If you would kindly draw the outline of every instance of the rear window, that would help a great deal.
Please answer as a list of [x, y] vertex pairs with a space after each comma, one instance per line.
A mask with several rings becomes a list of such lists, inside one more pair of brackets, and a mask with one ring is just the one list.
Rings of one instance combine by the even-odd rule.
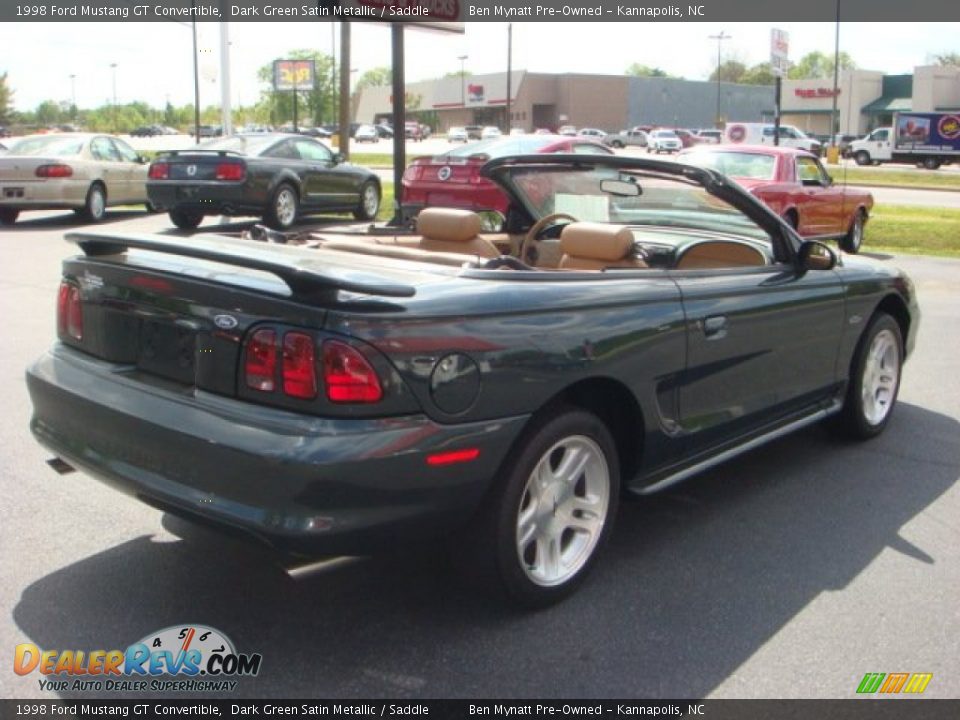
[[69, 138], [53, 136], [27, 137], [14, 144], [10, 149], [11, 154], [27, 156], [72, 156], [80, 153], [84, 143], [84, 139], [75, 137]]
[[275, 143], [280, 139], [276, 136], [260, 134], [254, 135], [235, 135], [207, 141], [197, 145], [198, 149], [220, 151], [230, 151], [248, 155], [256, 155]]
[[468, 157], [478, 155], [485, 155], [490, 159], [519, 154], [533, 154], [556, 141], [552, 139], [521, 136], [517, 136], [506, 139], [490, 139], [462, 146], [445, 153], [445, 157]]

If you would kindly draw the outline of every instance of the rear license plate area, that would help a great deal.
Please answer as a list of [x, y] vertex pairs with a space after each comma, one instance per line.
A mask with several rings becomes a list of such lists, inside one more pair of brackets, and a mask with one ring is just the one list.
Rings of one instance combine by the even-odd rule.
[[139, 336], [138, 368], [146, 372], [187, 384], [193, 384], [195, 377], [195, 355], [196, 341], [195, 330], [179, 326], [174, 323], [150, 320], [141, 321]]
[[199, 194], [199, 188], [193, 187], [178, 187], [176, 190], [176, 196], [178, 200], [195, 199]]

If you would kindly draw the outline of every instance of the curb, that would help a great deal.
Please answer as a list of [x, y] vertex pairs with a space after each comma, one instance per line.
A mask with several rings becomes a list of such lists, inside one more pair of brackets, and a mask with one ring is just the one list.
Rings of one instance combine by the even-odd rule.
[[849, 182], [841, 184], [851, 187], [859, 187], [887, 189], [929, 191], [960, 192], [960, 187], [955, 187], [947, 186], [943, 187], [931, 186], [921, 186], [911, 185], [907, 186], [884, 184], [871, 184], [860, 182]]

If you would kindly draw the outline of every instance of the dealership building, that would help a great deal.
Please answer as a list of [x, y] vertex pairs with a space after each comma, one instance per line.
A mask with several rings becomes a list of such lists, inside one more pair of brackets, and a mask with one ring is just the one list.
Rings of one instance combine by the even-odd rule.
[[[563, 124], [613, 131], [636, 126], [661, 126], [694, 128], [715, 127], [715, 120], [745, 122], [774, 120], [774, 87], [725, 83], [715, 82], [616, 75], [550, 74], [516, 70], [510, 74], [511, 120], [506, 119], [508, 82], [506, 73], [450, 77], [406, 84], [407, 113], [441, 133], [453, 126], [473, 125], [523, 128], [529, 132], [536, 128], [556, 128]], [[960, 110], [960, 67], [922, 66], [911, 75], [891, 75], [869, 70], [841, 71], [836, 96], [840, 133], [861, 134], [890, 123], [894, 111], [928, 112]], [[834, 90], [831, 79], [784, 80], [782, 95], [782, 121], [814, 134], [829, 135]], [[354, 99], [355, 119], [360, 122], [390, 121], [392, 96], [390, 87], [374, 87], [361, 90]]]

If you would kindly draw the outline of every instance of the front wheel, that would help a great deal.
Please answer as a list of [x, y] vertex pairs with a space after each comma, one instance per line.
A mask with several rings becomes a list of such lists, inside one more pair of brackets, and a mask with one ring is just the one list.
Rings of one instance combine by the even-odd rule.
[[621, 149], [624, 147], [624, 143], [620, 141], [613, 141], [612, 143], [611, 141], [611, 146], [616, 149]]
[[177, 228], [185, 230], [191, 230], [197, 228], [203, 220], [203, 215], [198, 212], [179, 209], [175, 209], [168, 212], [171, 221]]
[[840, 247], [845, 251], [852, 254], [858, 253], [862, 246], [864, 235], [865, 215], [863, 210], [857, 210], [848, 232], [840, 241]]
[[850, 380], [840, 422], [842, 430], [853, 439], [865, 440], [879, 435], [889, 422], [898, 395], [903, 359], [903, 341], [899, 325], [890, 315], [881, 312], [874, 317], [859, 343], [852, 363]]
[[19, 210], [11, 208], [0, 208], [0, 224], [9, 224], [11, 225], [15, 223], [19, 215]]
[[871, 164], [871, 159], [869, 154], [867, 151], [861, 150], [862, 151], [857, 151], [854, 155], [855, 162], [860, 166], [867, 166]]
[[367, 181], [361, 188], [359, 205], [353, 212], [354, 217], [358, 220], [371, 220], [375, 219], [379, 211], [381, 200], [381, 194], [377, 184], [372, 181]]
[[499, 587], [511, 600], [528, 607], [545, 607], [571, 594], [585, 579], [611, 532], [619, 497], [619, 465], [616, 449], [608, 428], [597, 416], [576, 408], [554, 413], [525, 434], [503, 464], [503, 475], [478, 515], [468, 540], [467, 569], [486, 587]]

